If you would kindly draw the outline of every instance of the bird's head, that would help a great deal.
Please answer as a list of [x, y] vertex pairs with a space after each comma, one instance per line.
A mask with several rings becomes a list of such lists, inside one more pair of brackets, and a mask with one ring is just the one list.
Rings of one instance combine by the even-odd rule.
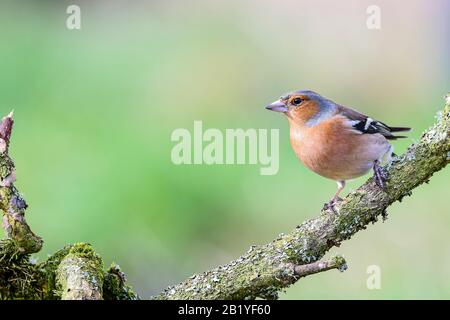
[[301, 126], [312, 126], [332, 115], [336, 110], [337, 106], [331, 101], [312, 91], [306, 90], [299, 90], [283, 95], [276, 101], [267, 106], [266, 109], [273, 111], [284, 113], [288, 117], [290, 122], [294, 123]]

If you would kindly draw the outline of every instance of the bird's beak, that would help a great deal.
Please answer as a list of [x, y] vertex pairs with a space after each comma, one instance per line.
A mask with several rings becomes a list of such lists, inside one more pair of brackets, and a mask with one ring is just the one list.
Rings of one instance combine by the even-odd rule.
[[285, 103], [284, 103], [279, 100], [276, 101], [267, 106], [266, 105], [266, 109], [273, 111], [280, 112], [284, 112], [282, 113], [288, 112], [289, 109], [288, 108]]

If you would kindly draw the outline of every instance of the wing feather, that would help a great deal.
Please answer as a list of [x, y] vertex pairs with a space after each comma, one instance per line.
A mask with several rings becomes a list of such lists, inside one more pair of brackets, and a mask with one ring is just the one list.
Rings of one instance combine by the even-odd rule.
[[407, 136], [396, 136], [392, 133], [395, 132], [410, 131], [412, 128], [402, 127], [391, 127], [384, 123], [373, 119], [353, 109], [342, 106], [339, 106], [338, 109], [339, 114], [343, 115], [350, 120], [354, 129], [364, 134], [372, 134], [379, 133], [383, 135], [387, 139], [394, 140], [398, 138], [404, 138]]

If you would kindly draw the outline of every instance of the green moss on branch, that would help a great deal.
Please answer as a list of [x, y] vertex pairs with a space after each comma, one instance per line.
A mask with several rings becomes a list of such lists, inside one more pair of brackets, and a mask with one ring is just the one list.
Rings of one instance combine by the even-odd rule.
[[29, 255], [23, 255], [18, 249], [15, 243], [10, 239], [0, 241], [0, 300], [7, 299], [41, 299], [43, 296], [43, 290], [44, 278], [38, 267], [30, 260]]
[[99, 300], [103, 299], [103, 281], [104, 277], [103, 268], [103, 263], [101, 257], [97, 255], [89, 244], [81, 243], [77, 243], [71, 247], [68, 254], [63, 258], [56, 271], [56, 286], [63, 300]]
[[119, 265], [113, 263], [110, 267], [105, 274], [103, 288], [103, 298], [106, 300], [138, 300], [139, 296], [135, 293], [133, 291], [130, 286], [127, 285], [125, 275], [121, 270]]
[[42, 248], [43, 242], [41, 238], [32, 232], [25, 219], [25, 211], [28, 206], [14, 185], [16, 178], [14, 163], [8, 154], [9, 145], [14, 121], [13, 122], [12, 113], [2, 119], [0, 123], [0, 208], [3, 212], [3, 227], [9, 239], [13, 241], [20, 253], [25, 254], [33, 253], [37, 252]]

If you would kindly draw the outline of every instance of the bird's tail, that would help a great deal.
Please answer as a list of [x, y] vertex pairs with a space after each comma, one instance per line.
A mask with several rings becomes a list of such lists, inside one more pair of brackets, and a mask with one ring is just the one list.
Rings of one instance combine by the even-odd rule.
[[389, 127], [389, 131], [392, 132], [407, 132], [412, 130], [412, 128], [406, 127]]
[[396, 136], [391, 133], [398, 132], [408, 132], [412, 130], [412, 128], [406, 127], [388, 127], [390, 135], [385, 135], [385, 137], [389, 140], [395, 140], [401, 138], [407, 138], [407, 136]]

